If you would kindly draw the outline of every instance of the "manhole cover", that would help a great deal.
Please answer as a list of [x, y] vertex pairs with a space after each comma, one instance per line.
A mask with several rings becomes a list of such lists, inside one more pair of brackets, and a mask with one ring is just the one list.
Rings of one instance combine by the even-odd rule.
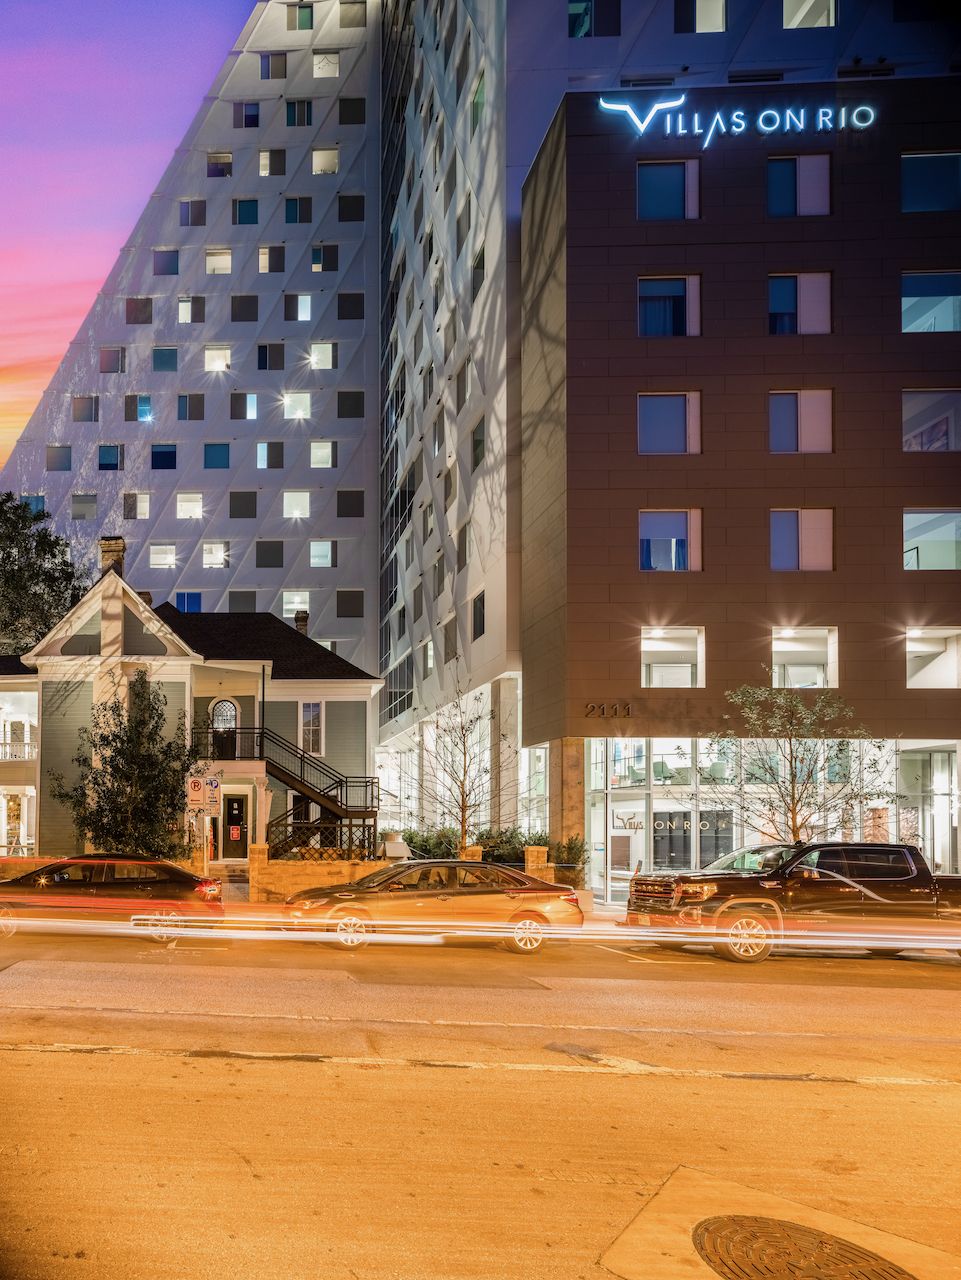
[[693, 1228], [692, 1239], [699, 1256], [722, 1280], [918, 1280], [900, 1266], [849, 1241], [817, 1231], [793, 1222], [763, 1217], [724, 1215], [703, 1220]]

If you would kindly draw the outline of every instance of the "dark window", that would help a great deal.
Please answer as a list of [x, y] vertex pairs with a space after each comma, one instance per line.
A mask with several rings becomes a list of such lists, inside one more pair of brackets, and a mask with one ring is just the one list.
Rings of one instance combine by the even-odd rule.
[[260, 104], [256, 102], [235, 102], [233, 106], [233, 122], [234, 128], [247, 128], [258, 127], [260, 122]]
[[684, 219], [686, 210], [685, 193], [685, 163], [681, 162], [639, 163], [637, 169], [637, 218], [643, 220]]
[[124, 416], [126, 421], [153, 422], [153, 408], [152, 399], [149, 394], [132, 394], [124, 396]]
[[363, 125], [366, 121], [366, 100], [362, 98], [348, 98], [342, 97], [338, 99], [339, 119], [339, 125]]
[[128, 520], [134, 520], [138, 518], [138, 498], [141, 496], [134, 492], [125, 492], [122, 496], [122, 503], [123, 519]]
[[260, 53], [260, 78], [263, 80], [285, 78], [287, 74], [287, 55], [283, 52], [278, 53]]
[[205, 296], [195, 296], [180, 300], [180, 312], [179, 316], [180, 322], [185, 322], [184, 312], [189, 313], [189, 323], [205, 323]]
[[178, 275], [179, 271], [179, 249], [159, 249], [153, 251], [153, 275], [158, 276]]
[[[285, 294], [284, 301], [285, 320], [294, 322], [309, 319], [309, 305], [310, 299], [309, 295]], [[301, 298], [304, 298], [307, 314], [301, 315]]]
[[263, 246], [259, 252], [261, 273], [276, 273], [285, 271], [285, 246]]
[[307, 223], [312, 220], [312, 197], [292, 197], [285, 200], [285, 219], [288, 224]]
[[365, 395], [363, 391], [339, 391], [337, 395], [337, 418], [363, 418], [365, 411]]
[[672, 336], [683, 336], [687, 330], [686, 299], [686, 282], [684, 278], [656, 278], [638, 280], [638, 332], [641, 337]]
[[172, 470], [177, 468], [177, 448], [175, 444], [153, 444], [151, 448], [151, 470]]
[[413, 595], [412, 620], [415, 622], [419, 620], [423, 613], [423, 584], [417, 584], [414, 589]]
[[282, 568], [284, 563], [284, 545], [282, 540], [258, 540], [255, 544], [255, 562], [257, 568]]
[[363, 319], [365, 310], [364, 303], [364, 296], [362, 292], [353, 293], [339, 292], [338, 297], [338, 308], [337, 315], [339, 320]]
[[98, 470], [103, 471], [116, 471], [123, 470], [124, 462], [124, 446], [117, 444], [101, 444], [98, 448]]
[[121, 373], [125, 371], [125, 347], [111, 347], [109, 348], [101, 348], [100, 352], [99, 371], [104, 374], [115, 373]]
[[961, 212], [961, 152], [939, 154], [907, 155], [901, 156], [901, 212], [938, 211]]
[[363, 517], [365, 505], [364, 490], [338, 490], [337, 497], [337, 517], [348, 518]]
[[339, 256], [337, 244], [325, 243], [312, 246], [312, 271], [317, 272], [338, 270], [338, 260]]
[[220, 178], [232, 176], [232, 153], [208, 153], [207, 162], [207, 176], [211, 178]]
[[152, 324], [152, 297], [127, 297], [126, 302], [126, 323], [131, 324]]
[[283, 370], [285, 366], [284, 343], [258, 344], [258, 370]]
[[180, 226], [206, 226], [206, 201], [201, 199], [180, 200]]
[[485, 629], [485, 594], [482, 592], [472, 600], [472, 640], [476, 640], [483, 636]]
[[256, 613], [256, 590], [229, 590], [228, 595], [228, 612], [233, 613]]
[[236, 295], [231, 297], [231, 321], [236, 322], [254, 322], [258, 320], [259, 304], [259, 295]]
[[204, 393], [187, 393], [178, 395], [178, 421], [195, 421], [204, 419]]
[[484, 247], [481, 246], [474, 258], [472, 263], [471, 286], [471, 297], [472, 301], [476, 300], [485, 278], [485, 262]]
[[235, 199], [232, 203], [232, 220], [234, 225], [256, 225], [258, 221], [258, 199], [244, 198], [246, 199]]
[[568, 34], [570, 38], [605, 37], [615, 37], [620, 35], [620, 0], [568, 0]]
[[284, 176], [286, 172], [286, 149], [272, 149], [261, 152], [260, 171], [260, 176]]
[[795, 510], [771, 510], [770, 515], [770, 568], [775, 571], [797, 571], [800, 566], [800, 533], [799, 512]]
[[341, 28], [362, 28], [366, 26], [366, 0], [340, 0], [339, 9], [339, 24]]
[[364, 590], [338, 590], [336, 594], [336, 617], [341, 618], [362, 618], [364, 614]]
[[180, 613], [198, 613], [202, 611], [202, 593], [198, 592], [177, 592], [175, 595], [175, 606]]
[[178, 351], [176, 347], [154, 347], [152, 355], [152, 368], [154, 372], [176, 372], [178, 367]]
[[72, 421], [77, 422], [99, 422], [99, 395], [72, 396]]
[[857, 882], [895, 879], [905, 879], [914, 875], [914, 869], [906, 853], [899, 849], [893, 850], [880, 848], [849, 849], [845, 850], [849, 877]]
[[312, 100], [288, 100], [286, 104], [286, 122], [288, 127], [307, 127], [312, 126]]
[[248, 420], [256, 417], [256, 393], [232, 392], [230, 396], [230, 416], [232, 420]]
[[444, 663], [446, 664], [454, 660], [457, 656], [458, 650], [457, 637], [456, 616], [450, 619], [445, 623], [443, 631], [444, 655]]
[[49, 472], [68, 472], [72, 470], [72, 451], [71, 446], [46, 446], [46, 454], [45, 469]]
[[769, 445], [771, 453], [796, 453], [799, 449], [799, 430], [798, 397], [796, 392], [770, 393], [769, 398]]
[[677, 34], [716, 32], [723, 32], [725, 28], [725, 0], [714, 0], [713, 4], [705, 5], [702, 0], [674, 0], [674, 29]]
[[338, 200], [338, 221], [343, 222], [363, 222], [365, 217], [365, 199], [363, 195], [339, 195]]
[[688, 452], [687, 407], [687, 397], [683, 394], [643, 394], [638, 397], [638, 454], [684, 454]]
[[229, 517], [236, 519], [256, 518], [257, 512], [257, 491], [231, 491], [229, 495]]
[[230, 464], [230, 443], [204, 443], [204, 469], [228, 469]]
[[798, 333], [797, 297], [797, 276], [771, 276], [769, 280], [769, 333], [773, 335]]
[[284, 467], [284, 441], [270, 441], [257, 443], [257, 465], [259, 469], [279, 469]]
[[778, 217], [796, 216], [798, 212], [798, 192], [797, 159], [793, 157], [769, 159], [767, 163], [767, 209], [769, 216]]

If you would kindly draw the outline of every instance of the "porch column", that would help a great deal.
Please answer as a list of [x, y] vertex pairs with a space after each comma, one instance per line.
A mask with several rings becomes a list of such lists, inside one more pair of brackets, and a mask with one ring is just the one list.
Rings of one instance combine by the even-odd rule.
[[549, 742], [549, 784], [548, 788], [549, 832], [552, 841], [565, 841], [572, 835], [585, 835], [586, 820], [585, 805], [585, 740], [581, 738], [562, 738]]
[[270, 801], [266, 778], [256, 780], [256, 817], [255, 826], [256, 836], [255, 843], [259, 845], [266, 845], [266, 832], [269, 813]]

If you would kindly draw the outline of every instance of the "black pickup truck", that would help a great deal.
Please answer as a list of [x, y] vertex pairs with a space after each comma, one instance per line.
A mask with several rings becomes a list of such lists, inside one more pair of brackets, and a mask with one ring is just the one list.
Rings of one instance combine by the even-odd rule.
[[915, 846], [904, 844], [820, 842], [804, 844], [772, 844], [737, 849], [697, 872], [648, 874], [637, 871], [632, 878], [625, 924], [640, 931], [640, 936], [672, 949], [710, 940], [717, 954], [732, 961], [755, 962], [766, 959], [776, 945], [841, 946], [888, 954], [907, 949], [934, 948], [961, 951], [961, 876], [934, 876]]

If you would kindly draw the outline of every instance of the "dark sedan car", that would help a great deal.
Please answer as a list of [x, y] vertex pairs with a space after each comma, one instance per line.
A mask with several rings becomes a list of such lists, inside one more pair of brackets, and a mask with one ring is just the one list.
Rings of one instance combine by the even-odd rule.
[[538, 951], [553, 930], [566, 934], [582, 926], [584, 918], [574, 889], [547, 882], [519, 871], [486, 863], [461, 860], [415, 860], [381, 869], [355, 882], [308, 889], [290, 896], [283, 909], [288, 928], [319, 929], [333, 933], [337, 942], [349, 948], [365, 944], [374, 932], [485, 936], [503, 941], [508, 948], [523, 955]]
[[214, 923], [223, 917], [220, 880], [197, 876], [170, 862], [147, 858], [80, 857], [57, 861], [10, 880], [0, 881], [0, 938], [12, 936], [21, 922], [52, 928], [61, 922], [71, 929], [101, 922], [117, 922], [142, 927], [159, 942], [173, 936], [187, 923]]

